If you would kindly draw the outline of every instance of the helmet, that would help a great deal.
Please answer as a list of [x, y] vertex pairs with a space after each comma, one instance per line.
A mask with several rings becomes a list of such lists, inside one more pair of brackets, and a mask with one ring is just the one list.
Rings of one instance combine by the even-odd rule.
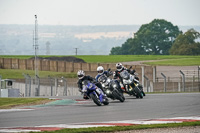
[[77, 73], [78, 78], [81, 79], [85, 76], [85, 72], [83, 70], [79, 70]]
[[101, 66], [97, 67], [97, 70], [98, 74], [103, 74], [104, 70], [105, 69]]
[[120, 71], [123, 69], [123, 65], [121, 63], [117, 63], [116, 66], [117, 70]]

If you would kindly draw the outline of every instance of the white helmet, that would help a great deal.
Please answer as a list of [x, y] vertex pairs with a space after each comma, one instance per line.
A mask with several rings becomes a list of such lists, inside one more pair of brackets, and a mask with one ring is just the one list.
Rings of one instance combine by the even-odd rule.
[[104, 68], [102, 66], [98, 66], [100, 67], [97, 67], [97, 70], [98, 74], [103, 74], [104, 72]]
[[85, 72], [83, 70], [79, 70], [77, 73], [78, 78], [81, 79], [85, 76]]
[[116, 66], [117, 70], [120, 71], [123, 69], [123, 65], [121, 63], [117, 63]]

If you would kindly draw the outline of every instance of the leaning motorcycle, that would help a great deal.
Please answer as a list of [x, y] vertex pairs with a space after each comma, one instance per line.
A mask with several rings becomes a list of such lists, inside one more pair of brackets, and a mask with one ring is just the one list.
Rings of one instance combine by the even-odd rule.
[[140, 89], [143, 94], [143, 96], [146, 96], [145, 92], [143, 90], [143, 86], [139, 83], [138, 72], [137, 74], [135, 70], [131, 70], [132, 68], [132, 66], [130, 66], [130, 69], [129, 67], [128, 71], [132, 76], [133, 74], [135, 84], [137, 84], [139, 89]]
[[129, 73], [128, 72], [127, 70], [123, 70], [120, 74], [121, 78], [122, 76], [123, 83], [125, 86], [125, 92], [130, 95], [136, 96], [136, 98], [143, 98], [143, 94], [140, 88], [139, 87], [139, 82], [135, 82], [136, 78], [135, 80], [134, 76]]
[[125, 98], [122, 91], [121, 90], [120, 86], [116, 80], [111, 79], [105, 75], [101, 75], [103, 76], [100, 76], [98, 80], [101, 84], [103, 89], [107, 96], [108, 97], [112, 99], [113, 100], [117, 99], [118, 100], [121, 102], [124, 102], [125, 100]]
[[92, 99], [95, 104], [99, 106], [103, 105], [101, 104], [108, 105], [109, 103], [109, 102], [107, 98], [104, 93], [103, 93], [101, 89], [100, 89], [94, 84], [87, 80], [85, 80], [83, 84], [83, 88], [82, 91], [88, 98]]
[[143, 91], [143, 87], [139, 82], [139, 78], [136, 76], [139, 74], [135, 73], [133, 74], [134, 78], [134, 81], [135, 83], [141, 91], [144, 97], [145, 96], [146, 96], [145, 92]]

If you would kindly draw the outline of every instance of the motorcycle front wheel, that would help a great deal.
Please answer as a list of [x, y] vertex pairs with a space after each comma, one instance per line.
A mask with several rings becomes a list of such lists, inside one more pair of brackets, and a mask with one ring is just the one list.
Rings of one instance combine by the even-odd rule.
[[103, 103], [104, 105], [108, 105], [109, 103], [109, 101], [106, 97], [105, 100]]
[[114, 92], [113, 90], [113, 93], [114, 97], [120, 101], [120, 102], [124, 102], [125, 101], [125, 97], [123, 96], [124, 95], [119, 92], [115, 90]]
[[101, 106], [102, 105], [99, 98], [96, 98], [98, 97], [94, 94], [92, 93], [91, 92], [90, 97], [96, 105]]
[[145, 92], [143, 91], [143, 87], [140, 85], [138, 86], [141, 91], [144, 97], [145, 96], [146, 96]]
[[134, 89], [136, 93], [136, 97], [139, 98], [143, 99], [141, 98], [143, 98], [143, 94], [141, 90], [136, 86]]

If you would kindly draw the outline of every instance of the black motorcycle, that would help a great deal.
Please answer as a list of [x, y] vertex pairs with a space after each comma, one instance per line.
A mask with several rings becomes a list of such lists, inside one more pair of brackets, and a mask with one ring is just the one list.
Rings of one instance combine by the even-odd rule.
[[113, 100], [117, 99], [121, 102], [124, 102], [125, 100], [125, 98], [122, 91], [121, 92], [121, 88], [117, 81], [108, 77], [105, 75], [101, 75], [98, 80], [101, 84], [104, 91], [108, 98], [111, 98]]

